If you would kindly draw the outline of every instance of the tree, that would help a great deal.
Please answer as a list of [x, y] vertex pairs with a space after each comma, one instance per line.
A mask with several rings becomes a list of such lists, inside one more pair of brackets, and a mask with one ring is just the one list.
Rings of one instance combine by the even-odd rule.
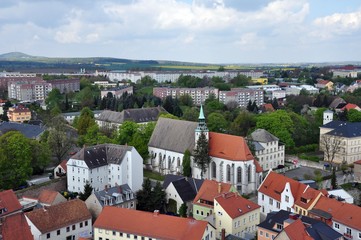
[[243, 136], [247, 136], [252, 128], [256, 126], [256, 121], [254, 116], [256, 116], [254, 114], [247, 111], [242, 111], [231, 124], [230, 128], [230, 132], [235, 135]]
[[333, 189], [337, 189], [338, 186], [337, 181], [336, 175], [335, 168], [333, 167], [331, 179], [331, 188]]
[[187, 207], [186, 203], [182, 203], [182, 204], [179, 209], [178, 212], [180, 217], [186, 218], [187, 216], [187, 211], [188, 207]]
[[354, 109], [350, 109], [347, 113], [347, 117], [348, 121], [353, 122], [361, 122], [361, 112], [357, 111], [359, 110]]
[[191, 177], [191, 154], [189, 150], [187, 149], [184, 153], [182, 164], [183, 170], [183, 175], [187, 177]]
[[206, 171], [211, 160], [210, 156], [209, 155], [208, 141], [205, 134], [202, 131], [201, 133], [196, 144], [196, 147], [194, 151], [194, 161], [200, 169], [201, 171], [201, 177], [203, 180], [203, 175]]
[[151, 196], [152, 194], [152, 203], [153, 205], [151, 211], [158, 210], [162, 212], [163, 212], [164, 207], [165, 203], [166, 199], [165, 201], [166, 194], [162, 187], [161, 183], [158, 180], [156, 184], [156, 185], [153, 190]]
[[208, 115], [208, 119], [207, 126], [210, 131], [223, 133], [224, 132], [225, 132], [229, 124], [228, 123], [223, 114], [215, 112], [212, 113]]
[[47, 140], [47, 142], [53, 154], [57, 159], [59, 163], [62, 159], [74, 145], [75, 141], [74, 132], [73, 133], [74, 130], [67, 126], [64, 119], [60, 116], [58, 116], [53, 118], [50, 125], [49, 126], [49, 132]]
[[17, 187], [24, 183], [28, 179], [32, 173], [31, 161], [32, 159], [32, 152], [30, 144], [28, 139], [23, 135], [19, 132], [15, 131], [9, 131], [0, 137], [0, 189], [8, 189]]
[[234, 86], [239, 87], [249, 85], [249, 84], [251, 81], [251, 77], [246, 77], [248, 76], [240, 74], [238, 75], [234, 78], [230, 80], [230, 83]]
[[138, 130], [138, 124], [134, 122], [130, 121], [126, 121], [119, 127], [118, 142], [118, 143], [122, 145], [130, 143], [133, 137]]
[[79, 117], [75, 122], [74, 120], [74, 125], [77, 129], [78, 130], [78, 134], [83, 135], [87, 133], [88, 129], [92, 126], [96, 124], [95, 121], [93, 112], [91, 111], [89, 107], [86, 107], [82, 109]]
[[279, 106], [277, 98], [273, 98], [272, 103], [273, 108], [276, 110], [280, 107]]
[[47, 97], [45, 101], [47, 108], [51, 110], [52, 109], [56, 106], [60, 107], [59, 106], [59, 104], [63, 98], [61, 94], [59, 89], [55, 88], [49, 92]]
[[324, 155], [325, 161], [331, 162], [332, 163], [336, 154], [340, 152], [341, 148], [342, 140], [339, 138], [326, 134], [325, 134], [321, 136], [320, 141], [320, 149], [324, 151]]
[[47, 167], [51, 160], [50, 156], [51, 156], [50, 148], [49, 147], [46, 142], [39, 142], [36, 140], [31, 140], [29, 141], [31, 148], [32, 152], [32, 156], [31, 165], [33, 169], [33, 174], [38, 174], [43, 173], [45, 168]]
[[93, 190], [93, 188], [87, 180], [86, 183], [84, 186], [84, 192], [83, 192], [79, 194], [79, 198], [84, 201], [92, 194]]
[[148, 178], [144, 180], [142, 187], [143, 188], [136, 193], [137, 203], [137, 210], [146, 211], [152, 211], [152, 191], [151, 182], [149, 178]]

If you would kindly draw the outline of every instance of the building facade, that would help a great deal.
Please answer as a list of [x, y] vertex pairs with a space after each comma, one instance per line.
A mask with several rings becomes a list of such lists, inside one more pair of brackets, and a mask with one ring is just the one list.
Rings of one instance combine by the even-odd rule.
[[14, 122], [23, 123], [24, 121], [28, 121], [31, 120], [31, 111], [27, 108], [20, 105], [18, 106], [9, 108], [7, 114], [8, 117], [10, 122]]
[[247, 107], [250, 101], [251, 103], [255, 102], [257, 106], [260, 106], [264, 104], [264, 93], [262, 89], [237, 88], [233, 88], [229, 91], [220, 91], [219, 94], [219, 101], [225, 104], [229, 103], [230, 102], [236, 102], [239, 107]]

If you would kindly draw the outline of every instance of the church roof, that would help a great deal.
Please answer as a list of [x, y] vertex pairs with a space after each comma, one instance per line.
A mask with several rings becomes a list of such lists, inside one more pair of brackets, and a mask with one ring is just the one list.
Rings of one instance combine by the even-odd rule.
[[158, 120], [155, 128], [148, 144], [149, 147], [159, 148], [176, 152], [183, 154], [187, 149], [191, 152], [193, 151], [195, 144], [195, 130], [197, 126], [197, 122], [194, 122], [179, 120], [164, 118], [160, 117]]
[[158, 117], [161, 112], [166, 112], [165, 108], [159, 107], [154, 107], [150, 108], [128, 109], [126, 109], [121, 112], [116, 112], [114, 111], [104, 110], [96, 119], [96, 120], [122, 124], [125, 121], [133, 121], [137, 123], [142, 123], [147, 122], [156, 121]]

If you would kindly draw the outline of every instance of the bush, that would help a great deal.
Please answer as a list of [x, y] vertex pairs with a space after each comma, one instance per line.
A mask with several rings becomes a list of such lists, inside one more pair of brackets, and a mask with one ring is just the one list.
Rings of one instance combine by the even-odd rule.
[[303, 153], [299, 155], [299, 158], [315, 162], [319, 162], [320, 160], [321, 159], [317, 156], [310, 156]]

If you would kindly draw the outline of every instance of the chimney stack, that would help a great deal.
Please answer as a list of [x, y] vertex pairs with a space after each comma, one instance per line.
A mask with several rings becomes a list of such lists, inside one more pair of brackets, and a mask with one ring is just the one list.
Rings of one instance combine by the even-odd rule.
[[157, 216], [159, 215], [159, 210], [154, 210], [154, 214], [152, 215]]
[[221, 193], [221, 189], [222, 187], [220, 181], [218, 184], [218, 193], [220, 194]]

